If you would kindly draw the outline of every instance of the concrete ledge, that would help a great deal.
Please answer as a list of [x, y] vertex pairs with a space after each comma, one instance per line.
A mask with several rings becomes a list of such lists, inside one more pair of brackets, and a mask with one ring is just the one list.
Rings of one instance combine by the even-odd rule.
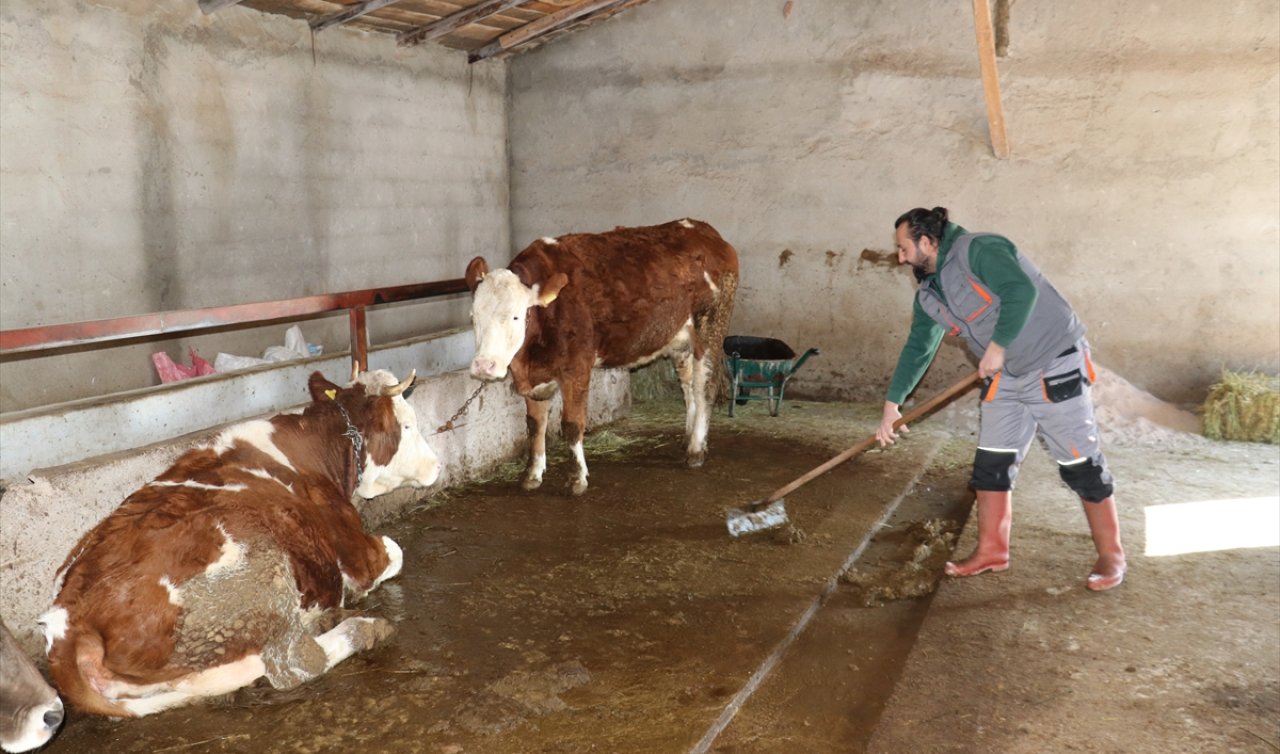
[[[35, 619], [52, 603], [55, 573], [80, 537], [139, 487], [166, 469], [185, 450], [209, 439], [232, 421], [212, 428], [207, 420], [199, 432], [36, 472], [7, 486], [0, 501], [0, 593], [3, 597], [3, 617], [23, 647], [34, 654], [42, 645], [36, 634]], [[441, 461], [440, 479], [430, 489], [402, 489], [371, 501], [358, 502], [366, 522], [373, 527], [445, 487], [471, 480], [522, 454], [527, 446], [523, 399], [514, 393], [509, 381], [485, 384], [453, 431], [436, 432], [480, 385], [461, 369], [423, 379], [410, 398], [424, 435]], [[245, 395], [272, 394], [288, 385], [286, 394], [303, 397], [307, 375], [318, 366], [312, 361], [261, 372], [236, 373], [209, 380], [220, 384], [207, 389], [195, 382], [184, 390], [166, 391], [162, 409], [144, 396], [129, 396], [118, 405], [95, 405], [109, 415], [132, 414], [151, 427], [175, 426], [178, 420], [145, 416], [149, 410], [196, 419], [219, 413], [214, 401], [227, 403], [227, 412], [235, 412]], [[629, 373], [625, 370], [597, 370], [593, 375], [587, 425], [599, 426], [630, 414]], [[415, 363], [423, 371], [413, 344], [405, 350], [389, 349], [370, 355], [371, 367], [389, 368], [403, 377]], [[349, 367], [343, 358], [340, 364], [320, 369], [333, 379], [349, 379]], [[555, 397], [549, 433], [559, 434], [560, 396]], [[103, 430], [96, 425], [76, 427], [76, 433], [91, 441]], [[22, 445], [18, 436], [5, 434], [3, 447], [5, 456]], [[66, 411], [60, 420], [73, 428], [76, 412]], [[471, 354], [468, 334], [466, 359]]]
[[[350, 378], [350, 354], [343, 352], [221, 374], [101, 397], [0, 415], [0, 479], [12, 480], [24, 478], [31, 470], [62, 465], [105, 454], [141, 447], [210, 427], [275, 413], [306, 400], [306, 378], [316, 369], [335, 382], [345, 383]], [[402, 378], [416, 368], [420, 377], [463, 368], [473, 355], [473, 338], [470, 329], [456, 329], [383, 346], [369, 353], [370, 368], [389, 369]]]

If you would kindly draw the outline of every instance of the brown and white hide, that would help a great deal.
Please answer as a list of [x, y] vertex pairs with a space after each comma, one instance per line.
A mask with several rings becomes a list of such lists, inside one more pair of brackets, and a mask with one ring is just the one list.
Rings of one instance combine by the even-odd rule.
[[349, 617], [330, 628], [341, 609], [402, 569], [402, 552], [392, 539], [367, 534], [352, 500], [354, 492], [368, 497], [404, 485], [429, 486], [438, 476], [437, 459], [418, 429], [414, 410], [402, 395], [414, 378], [399, 382], [387, 371], [362, 374], [350, 386], [340, 387], [315, 372], [308, 383], [312, 401], [302, 412], [232, 426], [210, 444], [187, 451], [167, 471], [129, 496], [120, 507], [81, 538], [60, 569], [61, 586], [53, 606], [41, 619], [47, 637], [50, 672], [67, 702], [86, 712], [123, 717], [145, 715], [246, 686], [264, 675], [275, 688], [288, 688], [311, 679], [389, 634], [390, 626], [382, 617]]
[[532, 490], [541, 484], [546, 466], [545, 433], [550, 400], [558, 386], [563, 398], [562, 430], [578, 466], [570, 487], [575, 495], [587, 490], [587, 467], [582, 447], [592, 367], [635, 367], [665, 356], [674, 360], [686, 403], [687, 464], [696, 468], [704, 463], [708, 427], [722, 343], [733, 308], [739, 270], [736, 251], [707, 222], [685, 219], [659, 225], [539, 239], [520, 252], [505, 269], [491, 270], [482, 256], [471, 260], [465, 275], [474, 296], [471, 310], [477, 346], [470, 373], [480, 380], [500, 380], [510, 371], [516, 391], [525, 398], [531, 449], [523, 487]]

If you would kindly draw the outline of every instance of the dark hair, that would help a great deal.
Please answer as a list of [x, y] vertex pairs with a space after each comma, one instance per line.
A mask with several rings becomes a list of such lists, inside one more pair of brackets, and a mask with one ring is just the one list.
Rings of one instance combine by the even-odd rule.
[[908, 226], [908, 232], [912, 240], [918, 243], [922, 237], [930, 237], [935, 244], [940, 244], [948, 222], [948, 210], [943, 207], [934, 207], [931, 211], [918, 207], [907, 211], [897, 218], [894, 224], [895, 230], [905, 222]]

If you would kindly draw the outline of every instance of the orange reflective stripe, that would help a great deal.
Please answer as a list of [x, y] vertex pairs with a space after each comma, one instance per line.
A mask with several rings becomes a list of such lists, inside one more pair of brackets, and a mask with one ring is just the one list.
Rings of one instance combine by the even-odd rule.
[[1097, 378], [1088, 350], [1085, 350], [1084, 357], [1086, 368], [1088, 378], [1091, 384], [1096, 384]]
[[986, 397], [983, 399], [987, 402], [991, 402], [993, 400], [998, 388], [999, 380], [1000, 382], [1001, 373], [997, 372], [992, 378], [988, 388]]
[[966, 279], [978, 295], [984, 299], [985, 304], [965, 320], [972, 321], [982, 314], [990, 305], [992, 301], [991, 295], [986, 292], [971, 278], [966, 277]]
[[1080, 458], [1081, 456], [1077, 448], [1073, 446], [1071, 449], [1071, 453], [1073, 458]]

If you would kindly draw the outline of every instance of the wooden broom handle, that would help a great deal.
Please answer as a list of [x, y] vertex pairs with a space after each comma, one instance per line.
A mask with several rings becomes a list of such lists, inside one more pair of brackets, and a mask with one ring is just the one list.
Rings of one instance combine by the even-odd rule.
[[[861, 454], [876, 444], [877, 439], [874, 434], [851, 447], [783, 487], [772, 493], [757, 505], [762, 506], [777, 501], [806, 483], [848, 460]], [[979, 381], [979, 373], [975, 371], [936, 396], [905, 414], [894, 423], [895, 429], [917, 418], [950, 401], [967, 390]]]

